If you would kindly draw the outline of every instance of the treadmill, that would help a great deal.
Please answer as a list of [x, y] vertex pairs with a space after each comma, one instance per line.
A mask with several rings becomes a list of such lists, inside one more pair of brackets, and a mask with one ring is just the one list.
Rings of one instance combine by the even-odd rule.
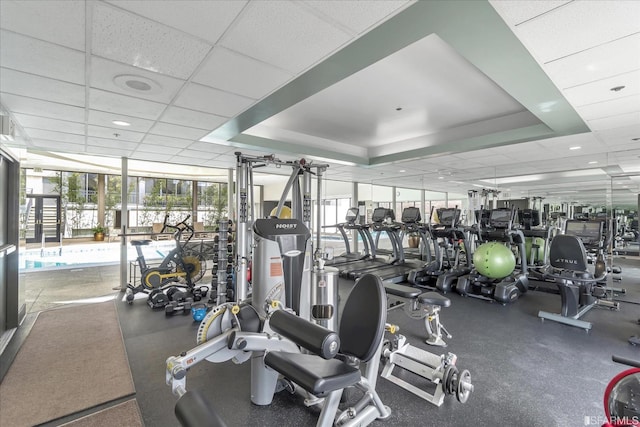
[[[380, 221], [374, 221], [375, 231], [384, 232], [388, 234], [392, 244], [394, 257], [390, 264], [378, 265], [374, 265], [350, 272], [347, 277], [355, 280], [365, 274], [369, 273], [377, 275], [384, 281], [388, 283], [396, 283], [405, 282], [408, 276], [410, 271], [414, 270], [418, 265], [407, 263], [404, 257], [404, 252], [400, 236], [400, 232], [404, 224], [386, 220]], [[389, 210], [385, 219], [389, 218], [393, 219], [393, 211]], [[411, 216], [415, 216], [415, 211], [411, 210], [406, 213]]]
[[[373, 243], [373, 239], [371, 238], [370, 258], [343, 264], [334, 265], [339, 269], [339, 273], [341, 277], [355, 279], [355, 272], [369, 268], [385, 266], [389, 265], [389, 260], [385, 257], [379, 257], [377, 249]], [[365, 233], [371, 234], [371, 230], [379, 232], [383, 231], [385, 221], [392, 221], [396, 218], [392, 209], [384, 208], [375, 208], [372, 217], [372, 223], [367, 226]], [[395, 239], [390, 235], [391, 242], [395, 249]]]
[[[356, 222], [359, 214], [358, 207], [348, 209], [345, 219], [346, 222], [322, 227], [325, 228], [336, 227], [343, 237], [345, 245], [345, 252], [342, 254], [326, 261], [324, 265], [331, 266], [336, 266], [362, 260], [365, 260], [371, 257], [375, 257], [375, 248], [373, 244], [373, 239], [369, 230], [369, 224], [361, 225]], [[363, 253], [353, 252], [351, 250], [350, 240], [346, 232], [348, 230], [356, 230], [363, 243], [364, 247]]]

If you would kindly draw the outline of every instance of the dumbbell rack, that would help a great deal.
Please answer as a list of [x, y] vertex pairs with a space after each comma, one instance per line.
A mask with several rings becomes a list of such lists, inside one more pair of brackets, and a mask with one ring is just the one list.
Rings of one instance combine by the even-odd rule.
[[229, 221], [225, 219], [219, 221], [218, 230], [218, 235], [214, 237], [214, 251], [212, 272], [211, 295], [211, 302], [219, 305], [228, 301], [228, 289], [231, 289], [233, 278], [232, 274], [233, 270], [233, 240], [229, 232]]

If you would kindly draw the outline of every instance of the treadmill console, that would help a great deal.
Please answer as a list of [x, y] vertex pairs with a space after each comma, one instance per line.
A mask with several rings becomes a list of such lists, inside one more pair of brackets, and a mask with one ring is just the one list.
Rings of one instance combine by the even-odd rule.
[[498, 229], [507, 229], [511, 226], [512, 212], [512, 208], [500, 208], [491, 210], [489, 222], [489, 226]]
[[421, 222], [421, 216], [419, 208], [415, 207], [408, 207], [403, 210], [402, 214], [401, 221], [406, 224], [413, 224]]
[[380, 207], [379, 208], [375, 208], [372, 215], [372, 222], [375, 223], [380, 223], [384, 222], [387, 218], [389, 218], [394, 221], [395, 221], [395, 214], [393, 210], [394, 209]]
[[536, 227], [540, 225], [540, 219], [538, 210], [530, 209], [524, 209], [520, 211], [519, 220], [521, 226], [528, 230], [532, 227]]
[[350, 224], [354, 224], [356, 221], [358, 217], [359, 213], [359, 209], [357, 208], [349, 208], [346, 214], [345, 221]]
[[604, 232], [604, 221], [594, 221], [572, 220], [567, 220], [565, 227], [565, 234], [575, 236], [581, 239], [586, 248], [593, 248], [599, 246]]
[[460, 209], [452, 208], [441, 208], [436, 210], [437, 212], [440, 226], [451, 227], [455, 226], [458, 222], [460, 217], [460, 213], [461, 213]]

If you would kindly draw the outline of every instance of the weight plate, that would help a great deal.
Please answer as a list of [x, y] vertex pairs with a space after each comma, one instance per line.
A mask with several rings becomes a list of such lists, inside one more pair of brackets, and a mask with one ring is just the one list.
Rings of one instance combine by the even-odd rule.
[[[232, 327], [232, 321], [235, 317], [231, 312], [231, 307], [235, 304], [223, 304], [213, 308], [205, 317], [199, 325], [197, 335], [197, 344], [200, 345], [220, 335]], [[229, 350], [226, 346], [205, 359], [211, 362], [218, 363], [230, 360], [240, 352], [237, 350]]]

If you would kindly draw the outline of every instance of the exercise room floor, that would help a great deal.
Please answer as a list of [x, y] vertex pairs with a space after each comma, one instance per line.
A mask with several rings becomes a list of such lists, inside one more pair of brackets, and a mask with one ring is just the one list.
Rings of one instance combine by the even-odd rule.
[[[441, 407], [435, 407], [382, 378], [378, 379], [377, 389], [384, 403], [392, 409], [392, 416], [385, 422], [395, 426], [420, 426], [427, 425], [450, 426], [472, 425], [476, 426], [525, 425], [532, 427], [601, 425], [603, 421], [602, 395], [608, 381], [625, 367], [611, 362], [611, 354], [640, 359], [640, 348], [628, 345], [627, 338], [640, 332], [637, 321], [640, 316], [640, 271], [638, 262], [621, 259], [618, 263], [624, 268], [622, 285], [627, 288], [627, 294], [621, 296], [621, 311], [594, 308], [583, 318], [594, 323], [593, 330], [588, 334], [583, 330], [549, 321], [541, 322], [537, 315], [538, 310], [559, 311], [560, 296], [542, 292], [530, 292], [508, 307], [451, 294], [452, 306], [443, 310], [441, 320], [453, 336], [445, 350], [457, 354], [459, 368], [470, 370], [475, 390], [465, 405], [450, 396]], [[133, 305], [119, 304], [118, 309], [139, 402], [145, 422], [150, 426], [177, 426], [172, 410], [176, 400], [164, 380], [164, 359], [194, 347], [197, 324], [188, 316], [165, 317], [162, 312], [153, 312], [140, 300]], [[292, 426], [315, 425], [318, 413], [303, 406], [300, 399], [285, 392], [278, 394], [270, 407], [259, 407], [250, 403], [250, 364], [235, 365], [231, 362], [216, 364], [205, 361], [191, 368], [187, 376], [187, 389], [200, 389], [208, 396], [231, 426]], [[441, 355], [442, 349], [424, 345], [424, 327], [421, 321], [411, 320], [400, 311], [389, 312], [388, 320], [399, 325], [402, 332], [413, 345]], [[344, 280], [340, 285], [341, 296], [346, 297], [353, 283]]]
[[[415, 426], [431, 425], [446, 426], [472, 425], [477, 426], [568, 426], [603, 425], [602, 395], [608, 381], [625, 367], [611, 362], [611, 355], [640, 359], [640, 348], [628, 344], [627, 337], [640, 333], [640, 327], [636, 322], [640, 316], [640, 264], [636, 258], [616, 261], [623, 267], [622, 285], [628, 293], [617, 298], [622, 301], [620, 311], [594, 308], [583, 319], [593, 322], [593, 330], [587, 334], [583, 330], [548, 321], [541, 322], [536, 315], [539, 310], [558, 312], [560, 305], [559, 295], [533, 291], [507, 306], [449, 294], [453, 304], [441, 312], [441, 320], [453, 336], [446, 350], [425, 345], [423, 321], [409, 319], [402, 311], [389, 312], [388, 321], [398, 325], [411, 344], [437, 354], [449, 351], [458, 355], [458, 368], [470, 370], [475, 390], [466, 404], [461, 404], [451, 395], [439, 409], [382, 378], [378, 379], [377, 389], [383, 401], [393, 411], [390, 418], [374, 425]], [[193, 348], [198, 324], [189, 316], [166, 317], [162, 311], [151, 311], [141, 299], [132, 304], [118, 303], [118, 312], [136, 389], [136, 395], [146, 426], [178, 426], [173, 411], [176, 398], [165, 383], [165, 361], [168, 356]], [[277, 394], [271, 407], [259, 407], [250, 403], [250, 367], [248, 363], [236, 365], [231, 362], [216, 364], [205, 361], [191, 368], [187, 376], [187, 388], [200, 390], [213, 401], [230, 426], [313, 426], [318, 413], [303, 406], [300, 399], [285, 392]], [[91, 277], [105, 279], [102, 288], [107, 294], [116, 283], [118, 266], [103, 266], [95, 274], [54, 270], [47, 273], [48, 283], [82, 284]], [[351, 281], [340, 281], [341, 298], [346, 298], [352, 286]]]

